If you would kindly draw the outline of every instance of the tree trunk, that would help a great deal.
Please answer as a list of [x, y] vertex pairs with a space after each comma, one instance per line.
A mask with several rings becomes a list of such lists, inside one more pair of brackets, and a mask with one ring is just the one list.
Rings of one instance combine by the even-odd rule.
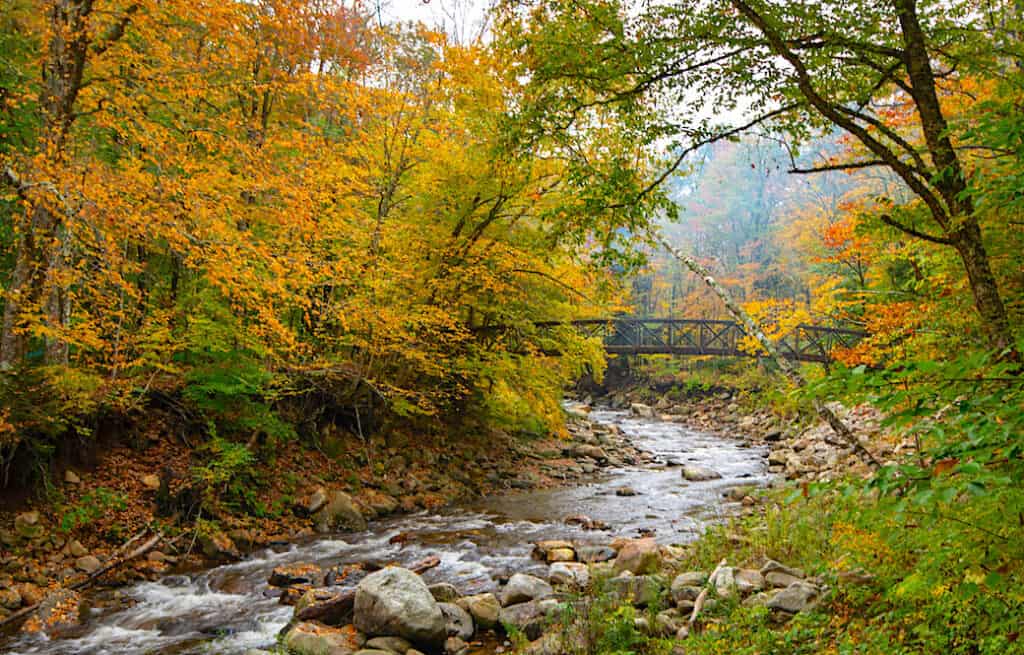
[[951, 239], [962, 261], [967, 274], [975, 305], [982, 319], [984, 330], [992, 346], [1002, 353], [1004, 358], [1013, 361], [1021, 361], [1021, 356], [1016, 345], [1004, 303], [998, 289], [997, 281], [991, 269], [988, 256], [982, 240], [981, 230], [976, 220], [971, 218], [964, 220], [963, 225], [951, 235]]
[[[780, 352], [748, 314], [736, 303], [729, 291], [715, 280], [709, 271], [693, 258], [676, 250], [663, 239], [659, 242], [669, 253], [702, 278], [706, 285], [720, 298], [727, 309], [748, 335], [755, 337], [776, 363], [787, 379], [798, 388], [805, 386], [805, 381], [800, 373]], [[826, 421], [839, 438], [845, 443], [867, 464], [873, 468], [878, 468], [881, 464], [864, 446], [850, 428], [821, 399], [812, 399], [815, 411], [822, 420]]]

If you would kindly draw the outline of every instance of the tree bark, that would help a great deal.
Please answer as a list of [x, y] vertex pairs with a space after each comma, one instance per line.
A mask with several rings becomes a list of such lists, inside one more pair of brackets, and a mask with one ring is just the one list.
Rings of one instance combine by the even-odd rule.
[[[665, 239], [661, 238], [660, 243], [670, 254], [699, 276], [705, 283], [721, 300], [734, 319], [741, 324], [747, 334], [755, 338], [776, 363], [786, 378], [796, 387], [803, 387], [807, 384], [799, 371], [787, 360], [753, 320], [732, 297], [728, 290], [717, 282], [708, 270], [693, 258], [680, 252], [671, 246]], [[866, 448], [856, 435], [824, 401], [814, 397], [812, 401], [815, 411], [822, 420], [826, 421], [839, 438], [845, 443], [867, 464], [873, 468], [878, 468], [882, 464]]]

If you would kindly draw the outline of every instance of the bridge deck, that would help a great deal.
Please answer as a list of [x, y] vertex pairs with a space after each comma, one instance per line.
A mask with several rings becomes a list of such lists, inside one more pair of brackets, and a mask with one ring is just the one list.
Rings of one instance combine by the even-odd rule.
[[[595, 319], [574, 321], [570, 323], [584, 335], [602, 338], [606, 352], [613, 354], [667, 354], [689, 356], [757, 356], [739, 347], [745, 332], [740, 324], [734, 321], [705, 319], [644, 319], [629, 317], [618, 317], [610, 319]], [[850, 348], [867, 334], [850, 329], [809, 325], [800, 325], [776, 343], [783, 356], [791, 360], [824, 363], [831, 361], [831, 352], [838, 347]], [[556, 322], [536, 323], [542, 331], [567, 324]]]

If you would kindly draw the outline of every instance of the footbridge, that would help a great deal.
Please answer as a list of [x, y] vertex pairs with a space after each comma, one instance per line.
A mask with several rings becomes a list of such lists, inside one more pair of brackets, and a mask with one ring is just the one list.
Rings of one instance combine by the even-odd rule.
[[[601, 338], [607, 353], [621, 355], [660, 354], [692, 356], [756, 357], [762, 355], [740, 348], [745, 332], [740, 322], [725, 320], [674, 318], [640, 318], [623, 316], [604, 319], [592, 319], [567, 322], [543, 322], [535, 324], [540, 332], [570, 325], [586, 336]], [[832, 361], [832, 351], [837, 348], [849, 348], [866, 336], [865, 332], [839, 327], [808, 325], [801, 324], [775, 343], [784, 358], [796, 361], [826, 363]], [[502, 328], [490, 327], [479, 330], [490, 333], [508, 331]]]

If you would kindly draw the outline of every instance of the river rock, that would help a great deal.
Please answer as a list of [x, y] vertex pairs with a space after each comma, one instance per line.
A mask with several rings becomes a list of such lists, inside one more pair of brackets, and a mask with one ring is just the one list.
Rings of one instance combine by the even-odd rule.
[[581, 546], [576, 549], [577, 558], [580, 562], [589, 563], [594, 563], [610, 561], [616, 557], [618, 551], [608, 546]]
[[655, 572], [660, 567], [661, 561], [660, 550], [654, 538], [646, 538], [627, 540], [618, 551], [613, 570], [617, 574], [627, 571], [637, 575]]
[[47, 635], [57, 636], [80, 625], [84, 611], [81, 596], [77, 592], [66, 589], [62, 589], [47, 596], [42, 600], [36, 613], [36, 617]]
[[529, 601], [503, 607], [500, 611], [498, 619], [500, 624], [506, 627], [514, 627], [531, 640], [539, 639], [543, 631], [544, 610], [538, 601]]
[[442, 603], [437, 604], [445, 617], [447, 634], [450, 636], [456, 636], [462, 639], [467, 640], [471, 638], [475, 631], [473, 619], [467, 611], [460, 607], [452, 603]]
[[283, 642], [289, 652], [298, 655], [350, 655], [358, 650], [365, 641], [365, 636], [351, 626], [340, 628], [327, 627], [316, 623], [303, 622], [296, 625], [286, 633]]
[[580, 589], [586, 588], [590, 580], [590, 574], [589, 569], [585, 564], [572, 562], [557, 562], [552, 564], [549, 569], [549, 582], [554, 585]]
[[575, 551], [571, 548], [556, 548], [547, 552], [546, 556], [546, 560], [548, 563], [559, 562], [573, 562], [576, 558]]
[[317, 531], [322, 533], [340, 529], [345, 530], [358, 531], [366, 529], [366, 521], [353, 500], [346, 492], [335, 490], [328, 494], [326, 503], [313, 514], [313, 519]]
[[219, 530], [213, 530], [207, 532], [201, 533], [198, 538], [201, 549], [204, 555], [210, 559], [223, 560], [233, 560], [238, 559], [240, 555], [233, 541], [223, 532]]
[[765, 586], [765, 580], [763, 576], [759, 571], [748, 569], [736, 569], [734, 572], [734, 577], [737, 590], [742, 594], [746, 595], [754, 592], [758, 592], [763, 590]]
[[648, 405], [641, 403], [632, 403], [630, 406], [630, 412], [635, 416], [643, 418], [656, 418], [656, 410]]
[[631, 487], [625, 486], [616, 489], [616, 495], [620, 497], [630, 497], [639, 495], [637, 491]]
[[300, 562], [296, 563], [274, 567], [268, 580], [268, 584], [275, 587], [287, 587], [299, 584], [314, 584], [322, 576], [322, 572], [319, 566], [308, 562]]
[[25, 539], [34, 539], [40, 537], [43, 532], [43, 527], [40, 523], [40, 515], [38, 511], [30, 511], [18, 514], [15, 518], [14, 525], [16, 533], [21, 537]]
[[389, 652], [398, 655], [404, 655], [413, 647], [410, 642], [399, 637], [387, 636], [382, 637], [375, 637], [366, 641], [365, 646], [368, 649], [372, 649]]
[[776, 593], [766, 604], [768, 609], [793, 614], [806, 610], [815, 605], [820, 592], [817, 587], [804, 581], [799, 581], [793, 583], [784, 589]]
[[446, 639], [444, 646], [444, 650], [447, 655], [465, 655], [469, 649], [468, 645], [464, 640], [457, 636], [451, 636]]
[[585, 444], [581, 444], [573, 447], [572, 452], [575, 457], [587, 457], [599, 462], [607, 461], [608, 459], [607, 453], [600, 446]]
[[453, 584], [445, 582], [431, 584], [428, 588], [432, 595], [439, 603], [444, 602], [453, 602], [459, 598], [460, 594]]
[[608, 581], [614, 594], [623, 600], [627, 600], [636, 607], [646, 607], [658, 602], [665, 584], [664, 578], [659, 575], [643, 575], [635, 576], [627, 571]]
[[497, 624], [501, 605], [496, 596], [491, 593], [485, 593], [476, 595], [463, 597], [457, 600], [456, 604], [468, 612], [474, 620], [475, 624], [483, 628], [492, 628]]
[[15, 588], [0, 588], [0, 607], [9, 610], [14, 610], [19, 608], [22, 603], [22, 596]]
[[692, 464], [686, 465], [682, 468], [682, 477], [686, 480], [691, 482], [712, 480], [722, 478], [721, 474], [709, 468]]
[[553, 589], [549, 583], [541, 579], [531, 575], [516, 572], [509, 580], [504, 589], [500, 592], [499, 597], [503, 607], [548, 597], [554, 594]]
[[707, 581], [707, 574], [703, 572], [687, 572], [677, 576], [672, 582], [670, 590], [673, 599], [677, 605], [681, 605], [682, 603], [695, 601]]
[[771, 571], [764, 576], [766, 583], [773, 588], [785, 588], [796, 582], [800, 582], [802, 578], [794, 576], [784, 571]]
[[774, 560], [769, 560], [760, 568], [760, 572], [764, 577], [773, 572], [781, 572], [796, 578], [805, 578], [805, 573], [802, 569], [786, 566]]
[[91, 555], [87, 555], [77, 558], [74, 566], [79, 570], [88, 574], [92, 573], [101, 568], [102, 564], [99, 559]]
[[438, 604], [421, 578], [411, 571], [398, 567], [389, 567], [371, 574], [361, 581], [356, 589], [354, 608], [354, 625], [369, 636], [400, 636], [416, 644], [441, 646], [446, 638], [446, 625], [445, 618]]

